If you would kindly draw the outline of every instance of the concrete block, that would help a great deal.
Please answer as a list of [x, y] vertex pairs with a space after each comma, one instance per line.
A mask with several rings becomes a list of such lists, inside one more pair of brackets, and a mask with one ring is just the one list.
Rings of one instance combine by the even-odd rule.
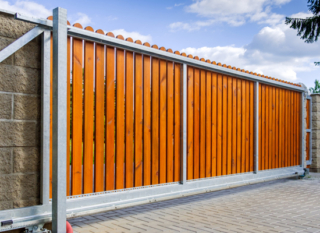
[[[6, 47], [14, 41], [14, 39], [12, 39], [0, 37], [0, 51]], [[14, 63], [14, 54], [12, 55], [7, 58], [2, 62], [0, 63], [2, 64], [13, 65]], [[2, 29], [0, 25], [1, 31]]]
[[313, 103], [312, 106], [312, 112], [320, 112], [320, 103]]
[[10, 94], [0, 94], [0, 119], [11, 119], [12, 111], [12, 95]]
[[39, 43], [34, 42], [30, 42], [15, 53], [15, 65], [29, 68], [33, 68], [40, 69], [41, 67], [41, 48]]
[[29, 94], [40, 94], [41, 80], [41, 74], [39, 70], [35, 69], [20, 67], [9, 65], [3, 65], [1, 62], [0, 67], [0, 91], [13, 92]]
[[314, 130], [313, 128], [312, 133], [312, 139], [316, 139], [320, 140], [320, 130]]
[[313, 103], [320, 103], [320, 94], [311, 94], [312, 102]]
[[312, 112], [312, 121], [320, 121], [320, 112]]
[[0, 148], [0, 174], [8, 174], [12, 173], [12, 149], [10, 148]]
[[312, 149], [320, 149], [320, 140], [312, 140]]
[[312, 129], [319, 130], [320, 128], [320, 121], [312, 121]]
[[13, 201], [13, 208], [21, 208], [31, 206], [39, 205], [40, 203], [40, 202], [39, 198], [31, 198], [27, 200], [19, 200]]
[[15, 20], [13, 15], [2, 13], [0, 13], [0, 28], [1, 28], [0, 32], [0, 36], [7, 37], [15, 39], [20, 37], [30, 30], [36, 26], [37, 25], [25, 22], [24, 22], [17, 20]]
[[2, 175], [0, 179], [0, 201], [26, 200], [30, 199], [31, 198], [39, 198], [40, 196], [40, 180], [39, 175], [35, 174], [15, 174], [11, 175]]
[[38, 172], [40, 172], [40, 156], [39, 149], [36, 147], [22, 147], [18, 148], [14, 148], [13, 151], [13, 172], [16, 173]]
[[15, 95], [14, 98], [14, 119], [23, 120], [39, 120], [40, 116], [40, 107], [41, 109], [40, 102], [40, 97], [21, 95]]
[[0, 122], [0, 146], [38, 146], [40, 142], [39, 133], [39, 126], [37, 123], [29, 122], [2, 122], [4, 121]]
[[320, 157], [313, 157], [312, 160], [311, 168], [320, 168]]

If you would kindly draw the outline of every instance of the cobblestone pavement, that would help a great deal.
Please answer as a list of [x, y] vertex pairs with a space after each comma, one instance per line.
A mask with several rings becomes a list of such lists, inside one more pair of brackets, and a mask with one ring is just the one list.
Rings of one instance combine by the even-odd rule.
[[69, 220], [75, 232], [320, 232], [320, 174], [312, 174], [311, 178], [302, 180], [292, 179], [286, 179], [257, 184], [219, 191], [160, 202], [106, 212], [82, 217], [74, 218]]

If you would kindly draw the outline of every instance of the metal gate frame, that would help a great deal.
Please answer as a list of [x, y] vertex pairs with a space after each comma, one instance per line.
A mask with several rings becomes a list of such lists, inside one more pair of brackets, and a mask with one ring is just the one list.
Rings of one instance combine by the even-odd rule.
[[[304, 143], [305, 135], [304, 106], [307, 90], [304, 86], [300, 87], [233, 70], [219, 66], [214, 66], [210, 64], [178, 55], [121, 40], [70, 26], [67, 26], [67, 13], [65, 9], [57, 8], [53, 10], [53, 21], [42, 19], [37, 19], [15, 13], [15, 19], [33, 23], [38, 25], [0, 52], [0, 62], [15, 52], [36, 37], [40, 35], [42, 39], [42, 109], [41, 148], [41, 205], [23, 208], [0, 211], [0, 223], [13, 220], [11, 225], [0, 225], [0, 232], [28, 226], [41, 224], [53, 220], [54, 232], [64, 232], [66, 217], [71, 217], [163, 200], [219, 190], [271, 180], [301, 175], [305, 166], [305, 147]], [[66, 198], [66, 131], [66, 56], [67, 35], [74, 37], [115, 47], [183, 64], [182, 93], [183, 100], [182, 107], [182, 124], [181, 141], [182, 145], [181, 182], [155, 185], [74, 196]], [[186, 174], [187, 150], [187, 65], [255, 82], [254, 83], [254, 153], [255, 163], [253, 172], [187, 181]], [[296, 166], [262, 171], [258, 171], [258, 141], [259, 137], [258, 126], [259, 82], [270, 85], [300, 92], [301, 96], [301, 151], [301, 157], [300, 166]], [[50, 33], [53, 32], [53, 113], [53, 197], [51, 202], [49, 199], [49, 165], [50, 135]]]
[[310, 133], [309, 138], [309, 160], [306, 160], [306, 164], [307, 166], [312, 164], [312, 98], [309, 94], [306, 98], [306, 100], [309, 100], [310, 102], [309, 114], [309, 118], [310, 122], [309, 121], [310, 129], [306, 129], [306, 133]]

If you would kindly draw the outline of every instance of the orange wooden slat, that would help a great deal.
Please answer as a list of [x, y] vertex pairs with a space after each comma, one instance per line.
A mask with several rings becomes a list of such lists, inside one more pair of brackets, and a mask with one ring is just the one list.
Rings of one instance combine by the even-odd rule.
[[275, 105], [275, 122], [276, 126], [275, 133], [276, 131], [275, 140], [275, 168], [279, 168], [279, 88], [276, 88], [276, 92], [275, 94], [276, 98]]
[[[67, 188], [66, 192], [67, 196], [70, 196], [71, 195], [70, 190], [70, 167], [71, 151], [70, 147], [71, 141], [70, 143], [71, 138], [71, 134], [70, 129], [71, 131], [70, 123], [71, 119], [70, 110], [70, 98], [71, 100], [70, 91], [70, 85], [71, 65], [71, 53], [70, 42], [71, 38], [69, 37], [68, 36], [67, 43], [67, 145], [66, 164], [67, 168], [66, 173], [66, 180]], [[51, 168], [51, 163], [50, 166]]]
[[309, 160], [310, 158], [310, 145], [309, 147], [310, 143], [310, 134], [308, 131], [306, 134], [306, 146], [305, 144], [306, 152], [306, 160]]
[[200, 178], [205, 178], [206, 176], [206, 73], [203, 69], [200, 72]]
[[289, 162], [291, 167], [293, 165], [294, 151], [293, 152], [294, 148], [293, 142], [294, 143], [293, 139], [294, 137], [293, 132], [294, 126], [293, 126], [294, 124], [293, 113], [294, 115], [293, 110], [293, 91], [290, 91], [290, 160]]
[[309, 99], [305, 100], [307, 101], [306, 106], [306, 112], [307, 110], [306, 119], [306, 129], [310, 129], [310, 100]]
[[279, 130], [278, 143], [279, 150], [278, 155], [279, 158], [278, 159], [279, 168], [280, 168], [284, 165], [282, 164], [283, 150], [283, 120], [282, 122], [283, 116], [283, 90], [279, 88], [279, 121], [278, 126]]
[[53, 83], [53, 37], [51, 33], [50, 44], [50, 83], [50, 122], [50, 147], [49, 160], [50, 164], [49, 169], [49, 197], [52, 198], [52, 117], [53, 95], [52, 89]]
[[125, 151], [126, 155], [125, 162], [126, 170], [125, 172], [126, 188], [130, 188], [133, 187], [134, 180], [133, 178], [134, 170], [133, 172], [134, 166], [133, 164], [134, 160], [134, 141], [133, 137], [134, 135], [133, 130], [134, 126], [133, 115], [134, 110], [133, 108], [134, 104], [133, 100], [134, 100], [133, 90], [134, 92], [133, 71], [133, 52], [126, 51], [126, 59], [125, 64], [126, 68], [125, 72], [126, 78], [126, 82], [125, 86], [126, 90], [125, 97], [125, 103], [126, 111], [125, 115], [126, 127], [126, 135], [125, 144], [126, 146]]
[[166, 170], [167, 174], [167, 181], [165, 182], [173, 182], [174, 178], [174, 173], [173, 175], [174, 169], [174, 75], [173, 62], [167, 62], [167, 166]]
[[242, 131], [242, 136], [241, 138], [242, 142], [241, 149], [242, 147], [241, 158], [241, 173], [246, 172], [246, 97], [246, 81], [242, 80], [241, 83], [241, 88], [242, 88], [241, 93], [241, 97], [242, 121], [242, 128], [241, 133]]
[[275, 87], [272, 87], [272, 153], [271, 160], [272, 160], [271, 164], [272, 164], [271, 168], [275, 168], [275, 148], [276, 150], [275, 142], [276, 144], [275, 137], [276, 139], [275, 134], [276, 132], [275, 127], [276, 129], [275, 118], [276, 120], [275, 115], [276, 111], [275, 110], [275, 103], [276, 99], [275, 92]]
[[289, 114], [289, 92], [290, 91], [286, 90], [286, 95], [285, 104], [286, 112], [285, 117], [286, 127], [285, 131], [286, 135], [285, 142], [286, 149], [285, 158], [285, 167], [288, 167], [289, 153], [289, 132], [288, 128], [290, 127], [288, 118], [290, 117]]
[[211, 94], [212, 100], [212, 130], [212, 155], [211, 160], [212, 158], [211, 174], [212, 178], [214, 176], [221, 175], [221, 139], [222, 141], [221, 134], [221, 122], [222, 124], [221, 118], [222, 108], [221, 110], [222, 98], [222, 76], [215, 73], [212, 73], [212, 90]]
[[223, 76], [222, 80], [223, 84], [222, 99], [222, 166], [222, 175], [226, 175], [227, 173], [227, 155], [228, 157], [227, 150], [228, 149], [227, 146], [228, 135], [227, 128], [228, 130], [227, 124], [228, 126], [228, 120], [227, 116], [228, 112], [228, 78], [227, 76]]
[[270, 131], [269, 127], [269, 123], [270, 109], [270, 97], [269, 86], [266, 86], [266, 91], [265, 102], [266, 111], [265, 109], [266, 123], [265, 132], [266, 136], [265, 153], [265, 170], [268, 169], [269, 169], [269, 145], [270, 147], [269, 140], [269, 131]]
[[194, 125], [193, 126], [194, 109], [193, 111], [194, 105], [194, 95], [193, 97], [194, 91], [194, 82], [193, 69], [192, 67], [188, 67], [187, 72], [188, 81], [187, 88], [187, 146], [187, 179], [189, 180], [193, 179], [193, 131]]
[[259, 94], [258, 109], [258, 127], [259, 127], [258, 131], [259, 139], [258, 143], [259, 147], [258, 151], [259, 155], [258, 157], [259, 167], [258, 165], [259, 170], [262, 170], [262, 92], [262, 86], [260, 82], [258, 90]]
[[82, 194], [82, 139], [83, 135], [82, 122], [82, 104], [83, 106], [82, 97], [82, 87], [83, 83], [82, 70], [82, 40], [73, 38], [73, 50], [72, 67], [73, 65], [72, 74], [73, 75], [72, 80], [73, 84], [72, 89], [73, 96], [72, 109], [72, 143], [72, 195], [77, 195]]
[[249, 140], [250, 155], [249, 153], [250, 159], [250, 164], [249, 171], [253, 172], [254, 170], [254, 138], [253, 140], [254, 132], [254, 86], [253, 82], [250, 82], [249, 85], [250, 90], [249, 94], [250, 110], [250, 123]]
[[297, 130], [296, 128], [297, 136], [297, 142], [296, 140], [297, 146], [297, 158], [296, 165], [299, 165], [300, 163], [300, 126], [301, 128], [300, 113], [301, 109], [300, 108], [300, 93], [297, 93], [296, 100], [297, 108], [296, 112], [297, 116]]
[[232, 174], [238, 173], [237, 172], [237, 130], [237, 79], [233, 77], [232, 82], [232, 124], [232, 158], [231, 162], [232, 170]]
[[135, 144], [134, 147], [135, 152], [134, 155], [135, 160], [134, 165], [134, 177], [135, 179], [134, 184], [135, 188], [143, 185], [142, 181], [143, 167], [143, 159], [142, 155], [143, 151], [143, 105], [142, 107], [143, 99], [143, 82], [142, 59], [142, 54], [135, 54], [135, 70], [134, 68], [135, 74], [135, 88], [134, 92], [135, 100], [134, 110], [135, 116], [134, 118], [135, 122], [135, 127], [134, 134], [135, 132], [134, 141]]
[[227, 80], [227, 118], [225, 118], [227, 121], [227, 161], [226, 159], [227, 164], [227, 168], [226, 173], [229, 174], [227, 175], [232, 174], [232, 125], [232, 102], [233, 98], [232, 93], [233, 89], [232, 84], [232, 77], [228, 77]]
[[292, 104], [293, 110], [292, 112], [293, 116], [292, 114], [293, 120], [293, 128], [292, 126], [293, 133], [292, 131], [293, 137], [293, 153], [292, 153], [293, 155], [292, 166], [296, 165], [296, 135], [296, 105], [295, 101], [296, 97], [296, 92], [293, 92], [292, 100]]
[[150, 185], [152, 184], [151, 179], [151, 141], [152, 137], [151, 130], [152, 125], [151, 124], [151, 79], [150, 60], [150, 56], [143, 56], [143, 100], [144, 98], [143, 105], [144, 103], [143, 110], [143, 118], [144, 122], [143, 129], [143, 135], [144, 139], [143, 144], [143, 165], [144, 169], [143, 174], [143, 184], [146, 185]]
[[194, 156], [194, 175], [193, 179], [199, 179], [200, 158], [200, 76], [199, 69], [194, 69], [194, 140]]
[[[93, 76], [94, 74], [94, 46], [93, 42], [85, 41], [84, 50], [84, 143], [83, 148], [84, 152], [83, 157], [83, 189], [84, 193], [93, 193], [93, 125], [94, 103], [94, 92], [93, 94], [94, 80]], [[105, 96], [101, 95], [102, 99], [102, 115], [103, 113], [103, 100]], [[102, 126], [102, 138], [103, 136], [104, 123]], [[100, 128], [96, 127], [96, 131]], [[103, 92], [103, 85], [102, 90]], [[103, 144], [102, 147], [103, 150]]]
[[125, 91], [124, 60], [124, 50], [118, 48], [116, 51], [116, 189], [122, 189], [125, 187], [124, 182], [124, 171], [125, 149], [125, 121], [124, 117], [125, 113]]
[[291, 98], [292, 92], [290, 91], [288, 91], [288, 116], [287, 114], [288, 126], [288, 158], [287, 165], [288, 167], [291, 166], [292, 154], [292, 142], [291, 138], [292, 130], [291, 132], [292, 126], [292, 111]]
[[152, 78], [151, 76], [152, 84], [152, 92], [151, 90], [152, 96], [152, 145], [151, 143], [152, 149], [152, 184], [158, 184], [159, 182], [159, 81], [160, 83], [159, 76], [159, 59], [155, 58], [152, 58]]
[[249, 85], [249, 81], [246, 81], [246, 94], [245, 98], [246, 104], [246, 112], [245, 116], [246, 126], [246, 139], [245, 137], [246, 143], [246, 155], [245, 153], [246, 159], [246, 166], [245, 171], [248, 172], [249, 172], [250, 168], [249, 169], [250, 163], [250, 146], [249, 142], [250, 136], [249, 134], [250, 130], [250, 114], [249, 110], [250, 106], [249, 95], [250, 89]]
[[[213, 87], [215, 90], [215, 97], [216, 95], [216, 83], [212, 84], [212, 73], [207, 71], [206, 74], [206, 124], [206, 156], [205, 167], [206, 165], [205, 172], [205, 177], [211, 177], [212, 175], [212, 158], [211, 160], [212, 152], [212, 148], [216, 148], [216, 131], [214, 132], [212, 131], [213, 125], [217, 123], [213, 123], [212, 113], [213, 111], [215, 115], [216, 113], [216, 100], [213, 105], [212, 102]], [[214, 142], [212, 139], [214, 133]]]
[[166, 120], [167, 116], [167, 66], [166, 61], [162, 60], [160, 60], [160, 104], [159, 108], [160, 120], [160, 142], [159, 146], [160, 150], [160, 183], [166, 183], [167, 158], [166, 151], [167, 128], [167, 124]]
[[174, 65], [174, 181], [176, 182], [180, 181], [180, 176], [181, 172], [180, 167], [180, 150], [181, 120], [181, 116], [180, 118], [181, 112], [181, 100], [180, 95], [181, 95], [180, 91], [180, 87], [181, 83], [180, 84], [181, 76], [181, 65], [176, 63]]
[[115, 77], [114, 79], [115, 71], [115, 48], [107, 46], [106, 49], [105, 61], [106, 63], [105, 67], [106, 67], [106, 108], [106, 124], [105, 122], [106, 128], [106, 135], [105, 152], [106, 156], [105, 163], [106, 173], [105, 171], [106, 177], [105, 181], [106, 183], [105, 187], [107, 191], [115, 189]]
[[236, 169], [237, 173], [241, 173], [241, 165], [242, 143], [242, 100], [241, 102], [242, 95], [242, 89], [241, 82], [243, 82], [239, 79], [237, 79], [237, 150], [236, 154], [237, 162], [236, 167], [238, 168]]

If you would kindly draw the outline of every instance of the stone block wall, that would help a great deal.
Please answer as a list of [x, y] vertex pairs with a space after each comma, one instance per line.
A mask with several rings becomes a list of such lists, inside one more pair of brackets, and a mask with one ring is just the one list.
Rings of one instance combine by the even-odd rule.
[[[41, 71], [41, 40], [39, 36], [4, 61], [0, 63], [0, 210], [24, 207], [39, 204], [40, 190], [40, 107]], [[5, 13], [0, 13], [0, 51], [34, 27], [35, 25], [21, 21], [15, 20], [13, 15]]]
[[311, 94], [312, 100], [312, 163], [310, 167], [310, 171], [313, 172], [320, 172], [320, 94]]

